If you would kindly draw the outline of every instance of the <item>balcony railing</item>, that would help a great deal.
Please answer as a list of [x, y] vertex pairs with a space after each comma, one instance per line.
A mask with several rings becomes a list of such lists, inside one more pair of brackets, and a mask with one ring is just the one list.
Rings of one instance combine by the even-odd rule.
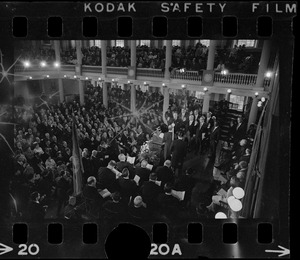
[[217, 82], [227, 84], [247, 85], [254, 86], [256, 82], [257, 76], [256, 74], [249, 74], [235, 73], [231, 73], [226, 75], [219, 73], [221, 72], [216, 72], [214, 75], [214, 82]]
[[191, 80], [194, 81], [202, 81], [202, 75], [197, 71], [189, 71], [181, 72], [178, 70], [173, 71], [175, 72], [171, 72], [171, 75], [170, 75], [172, 79]]
[[[243, 86], [249, 86], [249, 88], [255, 86], [257, 78], [256, 74], [231, 73], [224, 75], [219, 72], [215, 72], [214, 77], [214, 82], [220, 84], [229, 84]], [[53, 72], [57, 71], [70, 72], [75, 73], [75, 65], [62, 65], [59, 69], [52, 67], [48, 66], [43, 68], [37, 65], [34, 65], [28, 68], [24, 68], [24, 66], [20, 64], [15, 66], [15, 73], [20, 75], [20, 73], [30, 72], [28, 71], [36, 72], [40, 71], [45, 72]], [[189, 71], [181, 72], [178, 70], [174, 70], [176, 71], [172, 71], [170, 77], [174, 80], [182, 80], [193, 81], [201, 83], [202, 79], [202, 73], [197, 71]], [[143, 77], [164, 78], [164, 72], [160, 69], [141, 68], [137, 68], [136, 73], [137, 77]], [[128, 72], [128, 67], [107, 67], [107, 75], [121, 75], [126, 76]], [[85, 74], [90, 73], [96, 73], [101, 74], [102, 70], [101, 66], [93, 66], [83, 65], [82, 70]], [[265, 78], [263, 87], [267, 89], [270, 85], [272, 80], [268, 78]]]
[[136, 71], [137, 75], [137, 76], [152, 77], [163, 78], [164, 76], [164, 74], [161, 69], [139, 68], [138, 67]]

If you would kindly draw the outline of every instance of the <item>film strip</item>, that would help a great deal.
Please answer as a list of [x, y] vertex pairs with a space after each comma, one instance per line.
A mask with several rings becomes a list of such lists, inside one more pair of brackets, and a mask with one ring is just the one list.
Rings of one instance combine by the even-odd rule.
[[[0, 256], [4, 258], [26, 257], [31, 258], [110, 258], [122, 257], [155, 258], [251, 258], [290, 257], [290, 158], [291, 98], [295, 34], [294, 21], [297, 11], [297, 3], [292, 1], [266, 2], [207, 2], [187, 1], [99, 2], [56, 2], [24, 3], [5, 2], [0, 4], [0, 56], [1, 60], [0, 85], [0, 155], [1, 172], [0, 211]], [[92, 149], [98, 154], [96, 174], [90, 174], [93, 170], [82, 163], [85, 151], [74, 129], [82, 108], [81, 113], [95, 118], [96, 125], [106, 125], [105, 117], [113, 123], [116, 118], [127, 118], [109, 139], [108, 148], [116, 139], [119, 151], [111, 154], [105, 145], [89, 149], [89, 166], [92, 160]], [[44, 134], [50, 127], [35, 127], [34, 122], [46, 115], [57, 116], [59, 104], [71, 104], [69, 113], [61, 110], [67, 125], [62, 131], [51, 132], [51, 136], [64, 136], [57, 142], [49, 139], [50, 151], [65, 149], [63, 141], [70, 145], [68, 158], [63, 164], [56, 153], [54, 162], [40, 154], [37, 160], [29, 155], [28, 145], [38, 154], [39, 148], [30, 138], [38, 135], [28, 133], [28, 127]], [[139, 121], [144, 131], [151, 130], [152, 137], [139, 146], [131, 143], [130, 148], [139, 147], [136, 152], [126, 150], [128, 140], [123, 142], [123, 131], [132, 127], [127, 117], [138, 118], [149, 114], [151, 119], [156, 110], [163, 123], [154, 129], [151, 121]], [[155, 194], [151, 194], [148, 200], [136, 169], [142, 167], [141, 154], [156, 147], [155, 139], [159, 143], [161, 162], [147, 161], [151, 168], [145, 181], [153, 184], [160, 192], [157, 196], [158, 210], [151, 209]], [[176, 130], [176, 116], [184, 115], [182, 108], [192, 113], [194, 125], [201, 122], [200, 114], [207, 118], [210, 111], [218, 124], [201, 137], [199, 145], [196, 127], [194, 140], [189, 123], [190, 114], [186, 114], [184, 131]], [[129, 178], [138, 188], [128, 196], [122, 185], [115, 190], [109, 183], [103, 186], [97, 170], [102, 167], [116, 174], [117, 181]], [[172, 146], [182, 133], [187, 146], [183, 163], [173, 150], [170, 157], [163, 155], [168, 143], [159, 134], [167, 136], [168, 130], [172, 131]], [[237, 141], [235, 134], [224, 136], [224, 125], [241, 117], [246, 123], [245, 135]], [[83, 194], [84, 187], [90, 183], [101, 197], [100, 211], [95, 210], [99, 205]], [[119, 161], [125, 153], [127, 158], [128, 177], [118, 166], [109, 167], [112, 160]], [[172, 181], [164, 181], [166, 168], [160, 176], [158, 167], [164, 167], [168, 158], [173, 172]], [[45, 185], [38, 189], [33, 185], [49, 178], [49, 171], [53, 176], [47, 194]], [[63, 177], [72, 184], [71, 193], [60, 198], [60, 192], [64, 192]], [[127, 196], [125, 214], [111, 210]], [[132, 208], [146, 208], [143, 217], [132, 214]], [[214, 147], [213, 133], [219, 126], [221, 134]], [[40, 136], [42, 149], [47, 150], [47, 137]], [[144, 107], [150, 96], [161, 95], [162, 99], [152, 99], [148, 107]], [[122, 117], [111, 112], [115, 106], [124, 113]], [[240, 151], [248, 167], [236, 159]], [[158, 55], [162, 55], [163, 66], [155, 63]], [[130, 95], [119, 98], [117, 88]], [[241, 140], [246, 140], [249, 154], [242, 147]], [[169, 198], [175, 199], [177, 207], [169, 206]], [[180, 101], [175, 108], [170, 105], [176, 98]], [[60, 173], [57, 169], [62, 164], [67, 166]], [[251, 124], [257, 127], [250, 136]], [[195, 147], [205, 149], [198, 155]], [[231, 184], [233, 179], [244, 184]], [[221, 107], [223, 101], [231, 107]], [[56, 209], [63, 206], [63, 212]], [[79, 120], [77, 126], [81, 132]]]

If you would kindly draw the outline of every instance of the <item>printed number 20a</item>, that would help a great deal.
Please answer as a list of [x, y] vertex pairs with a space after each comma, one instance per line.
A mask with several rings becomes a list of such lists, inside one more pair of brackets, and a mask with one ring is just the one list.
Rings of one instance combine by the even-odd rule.
[[36, 244], [31, 244], [28, 246], [25, 244], [21, 244], [19, 245], [20, 251], [19, 250], [18, 255], [37, 255], [39, 252], [39, 246]]

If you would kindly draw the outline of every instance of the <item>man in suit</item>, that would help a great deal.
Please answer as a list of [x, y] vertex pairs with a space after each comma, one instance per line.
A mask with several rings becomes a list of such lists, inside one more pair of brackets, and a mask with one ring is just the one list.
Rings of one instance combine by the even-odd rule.
[[28, 213], [29, 221], [36, 222], [38, 222], [43, 221], [46, 213], [47, 206], [43, 205], [40, 201], [41, 197], [39, 193], [35, 191], [30, 195], [30, 199], [28, 207]]
[[90, 165], [91, 171], [90, 175], [94, 176], [95, 177], [96, 177], [99, 169], [101, 165], [101, 162], [98, 156], [97, 155], [98, 152], [95, 150], [93, 150], [92, 153], [90, 160]]
[[143, 201], [141, 196], [137, 196], [133, 199], [133, 203], [130, 204], [128, 208], [128, 211], [130, 215], [136, 219], [140, 219], [142, 220], [149, 219], [149, 218], [151, 215], [148, 209], [147, 210], [147, 206]]
[[164, 186], [164, 193], [161, 193], [158, 197], [158, 202], [162, 213], [164, 213], [167, 217], [172, 219], [177, 216], [178, 212], [180, 209], [180, 204], [179, 200], [172, 195], [172, 184], [170, 183], [166, 183]]
[[173, 184], [175, 180], [174, 174], [171, 168], [171, 162], [170, 160], [166, 160], [164, 163], [164, 165], [162, 166], [157, 167], [156, 172], [157, 176], [157, 180], [160, 181], [161, 181], [161, 186], [164, 187], [164, 185], [168, 182]]
[[190, 113], [188, 122], [186, 124], [186, 128], [188, 143], [189, 150], [193, 150], [194, 148], [196, 132], [196, 128], [195, 124], [194, 115]]
[[150, 170], [145, 167], [149, 164], [148, 163], [146, 160], [142, 160], [141, 165], [141, 166], [136, 167], [135, 170], [136, 175], [140, 177], [139, 183], [138, 183], [140, 187], [144, 184], [144, 182], [149, 180]]
[[205, 123], [205, 117], [203, 116], [201, 116], [199, 121], [199, 125], [197, 129], [196, 130], [196, 154], [202, 153], [204, 149], [203, 145], [203, 141], [207, 134], [208, 129], [207, 128], [207, 123]]
[[105, 211], [105, 214], [108, 214], [108, 216], [116, 216], [121, 217], [125, 215], [126, 204], [124, 204], [121, 200], [121, 196], [119, 192], [116, 192], [112, 194], [111, 198], [112, 198], [111, 200], [107, 200], [102, 206]]
[[96, 178], [93, 176], [89, 176], [87, 180], [87, 183], [83, 190], [83, 196], [90, 200], [94, 201], [96, 206], [97, 204], [98, 206], [102, 205], [104, 200], [97, 190], [96, 185]]
[[154, 210], [158, 208], [158, 204], [157, 200], [158, 196], [162, 191], [161, 187], [158, 186], [155, 182], [157, 181], [157, 177], [156, 173], [151, 173], [149, 177], [149, 181], [145, 181], [142, 187], [141, 188], [141, 195], [143, 199], [143, 200], [147, 205], [150, 210]]
[[171, 145], [171, 154], [172, 152], [171, 164], [177, 176], [178, 175], [181, 173], [182, 166], [187, 153], [187, 144], [183, 139], [183, 134], [184, 133], [180, 132], [178, 134], [178, 139], [173, 141]]
[[215, 120], [214, 123], [214, 125], [212, 129], [210, 134], [209, 145], [209, 152], [208, 157], [213, 158], [215, 158], [217, 145], [219, 141], [220, 137], [220, 129], [219, 124], [217, 120]]
[[164, 145], [164, 160], [170, 159], [170, 154], [171, 154], [170, 150], [173, 136], [172, 129], [173, 129], [172, 125], [169, 125], [168, 128], [168, 132], [164, 133], [163, 139], [162, 141]]
[[118, 179], [118, 181], [120, 189], [121, 196], [124, 202], [128, 203], [131, 196], [135, 196], [137, 192], [137, 185], [135, 181], [131, 179], [129, 179], [129, 170], [126, 168], [124, 168], [122, 172], [121, 178], [120, 176]]
[[237, 123], [235, 131], [233, 135], [233, 141], [236, 146], [240, 140], [246, 137], [246, 126], [243, 121], [241, 116], [240, 115], [237, 119]]
[[116, 179], [116, 175], [113, 171], [113, 170], [116, 166], [116, 162], [112, 160], [112, 162], [111, 160], [107, 166], [108, 167], [100, 167], [98, 173], [98, 177], [99, 187], [100, 189], [104, 189], [106, 188], [110, 192], [112, 193], [118, 190], [118, 183]]
[[119, 172], [122, 172], [124, 168], [127, 168], [129, 171], [129, 178], [132, 179], [134, 178], [135, 174], [135, 173], [134, 169], [130, 163], [126, 161], [126, 156], [123, 154], [119, 154], [118, 158], [119, 160], [119, 162], [117, 162], [117, 166], [116, 167]]
[[206, 120], [208, 131], [210, 132], [214, 126], [214, 121], [212, 117], [212, 113], [211, 112], [207, 112], [207, 116]]

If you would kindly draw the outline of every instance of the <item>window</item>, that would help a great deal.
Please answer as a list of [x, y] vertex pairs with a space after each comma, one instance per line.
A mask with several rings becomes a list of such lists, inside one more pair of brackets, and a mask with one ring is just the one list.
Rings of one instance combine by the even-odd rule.
[[116, 40], [116, 46], [119, 47], [124, 47], [124, 40]]
[[140, 40], [140, 45], [143, 46], [141, 45], [146, 45], [146, 46], [150, 47], [150, 40]]
[[163, 46], [166, 46], [166, 40], [163, 40]]
[[181, 46], [181, 40], [172, 40], [172, 46]]
[[237, 110], [243, 110], [244, 100], [244, 96], [230, 95], [230, 102], [236, 104], [238, 104], [238, 106]]
[[94, 43], [94, 45], [100, 48], [101, 48], [101, 40], [95, 40]]
[[243, 45], [245, 45], [247, 47], [256, 47], [256, 40], [238, 40], [237, 43], [238, 46]]
[[91, 47], [95, 45], [95, 41], [94, 40], [90, 40], [89, 43], [90, 48]]
[[196, 91], [195, 96], [196, 98], [200, 99], [204, 99], [205, 93], [200, 91]]

